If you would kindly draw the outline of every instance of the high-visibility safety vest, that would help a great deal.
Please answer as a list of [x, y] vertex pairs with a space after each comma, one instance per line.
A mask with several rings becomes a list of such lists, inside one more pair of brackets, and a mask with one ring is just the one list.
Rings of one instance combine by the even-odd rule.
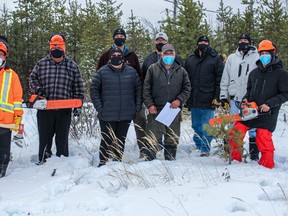
[[23, 116], [22, 101], [23, 92], [22, 87], [19, 78], [15, 71], [11, 69], [6, 69], [2, 68], [0, 71], [0, 123], [5, 124], [12, 124], [14, 121], [14, 116]]

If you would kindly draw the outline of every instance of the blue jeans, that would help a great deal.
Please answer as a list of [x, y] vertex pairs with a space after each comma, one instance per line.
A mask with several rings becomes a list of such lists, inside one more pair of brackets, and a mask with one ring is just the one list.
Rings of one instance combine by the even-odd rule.
[[213, 137], [208, 135], [204, 129], [204, 125], [207, 124], [208, 124], [209, 119], [213, 118], [214, 116], [214, 110], [209, 109], [205, 108], [192, 108], [191, 111], [192, 127], [195, 133], [194, 132], [193, 140], [195, 143], [197, 149], [201, 150], [201, 152], [210, 152], [210, 144]]
[[[232, 114], [238, 114], [240, 112], [238, 107], [236, 105], [236, 101], [231, 99], [230, 102], [230, 108], [229, 113]], [[249, 129], [248, 134], [249, 132], [249, 137], [251, 138], [255, 138], [256, 136], [256, 128], [251, 128], [253, 129]]]

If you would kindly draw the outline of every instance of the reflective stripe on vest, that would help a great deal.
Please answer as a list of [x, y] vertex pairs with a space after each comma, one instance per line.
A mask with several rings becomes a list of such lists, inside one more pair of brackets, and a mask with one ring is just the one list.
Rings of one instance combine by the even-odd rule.
[[8, 103], [9, 93], [11, 85], [12, 77], [12, 71], [10, 68], [10, 72], [4, 72], [3, 77], [1, 92], [0, 97], [0, 108], [1, 110], [9, 112], [14, 113], [14, 104], [12, 104]]
[[22, 102], [14, 102], [14, 110], [22, 110]]

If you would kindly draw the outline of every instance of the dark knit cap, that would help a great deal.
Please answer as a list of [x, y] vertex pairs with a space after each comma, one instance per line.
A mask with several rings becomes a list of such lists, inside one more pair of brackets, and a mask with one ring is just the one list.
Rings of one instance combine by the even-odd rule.
[[203, 35], [199, 37], [198, 36], [197, 43], [197, 44], [202, 41], [207, 41], [209, 44], [209, 40], [208, 36], [204, 35]]
[[114, 39], [116, 35], [119, 34], [123, 35], [125, 38], [126, 40], [126, 33], [122, 28], [118, 28], [114, 31], [113, 36]]
[[249, 34], [244, 34], [246, 33], [242, 34], [241, 34], [238, 39], [238, 41], [241, 39], [247, 39], [251, 45], [251, 39]]
[[115, 53], [120, 53], [123, 58], [123, 52], [119, 47], [115, 47], [111, 49], [110, 52], [109, 56], [111, 57], [111, 55], [113, 55]]

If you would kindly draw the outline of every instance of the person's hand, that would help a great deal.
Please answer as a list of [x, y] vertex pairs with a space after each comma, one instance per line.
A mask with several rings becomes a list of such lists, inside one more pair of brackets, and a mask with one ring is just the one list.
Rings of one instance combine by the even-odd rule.
[[75, 117], [79, 117], [81, 114], [81, 110], [82, 112], [81, 108], [74, 108], [73, 111], [73, 116]]
[[14, 119], [15, 128], [10, 129], [17, 132], [19, 128], [19, 124], [20, 125], [22, 120], [22, 116], [15, 116]]
[[222, 106], [224, 110], [228, 111], [230, 109], [230, 105], [227, 99], [221, 99], [221, 106]]
[[156, 106], [152, 105], [149, 107], [149, 113], [152, 114], [157, 114], [158, 113], [157, 110]]
[[170, 108], [174, 109], [179, 107], [181, 103], [182, 102], [178, 99], [174, 100], [170, 105]]
[[217, 99], [213, 99], [212, 104], [217, 107], [221, 106], [221, 100], [220, 103]]
[[46, 92], [41, 88], [40, 88], [37, 93], [37, 95], [41, 96], [42, 97], [46, 98]]
[[265, 112], [263, 113], [268, 112], [269, 112], [270, 108], [268, 105], [264, 104], [260, 106], [260, 112]]

